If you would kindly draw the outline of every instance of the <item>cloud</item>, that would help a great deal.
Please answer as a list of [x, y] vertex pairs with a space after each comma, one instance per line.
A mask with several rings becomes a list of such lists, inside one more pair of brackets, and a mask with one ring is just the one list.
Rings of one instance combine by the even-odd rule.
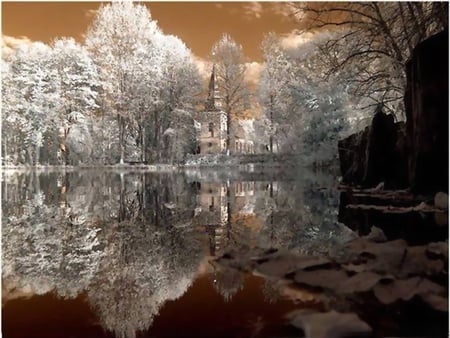
[[245, 74], [246, 80], [250, 82], [251, 84], [256, 85], [259, 81], [260, 75], [263, 69], [263, 65], [261, 63], [255, 62], [247, 62], [246, 65], [246, 72]]
[[270, 4], [271, 6], [271, 11], [275, 14], [279, 16], [285, 21], [291, 20], [295, 15], [296, 17], [296, 11], [294, 5], [294, 3], [288, 2], [275, 2]]
[[[254, 84], [258, 83], [261, 72], [263, 68], [263, 64], [256, 62], [248, 62], [244, 65], [246, 66], [245, 79], [251, 83]], [[212, 69], [212, 63], [205, 59], [194, 55], [194, 62], [202, 77], [202, 78], [206, 80], [210, 78]]]
[[254, 19], [258, 19], [261, 18], [263, 11], [263, 7], [261, 3], [259, 2], [251, 2], [243, 4], [243, 11], [244, 17], [250, 20]]
[[313, 39], [314, 35], [313, 33], [299, 33], [295, 30], [287, 34], [281, 35], [280, 38], [281, 43], [282, 47], [283, 47], [287, 49], [294, 49], [301, 45], [311, 41]]
[[2, 46], [5, 46], [11, 48], [17, 48], [19, 45], [24, 44], [29, 44], [32, 42], [28, 37], [24, 36], [14, 37], [12, 36], [2, 35]]
[[14, 37], [12, 36], [2, 35], [2, 57], [4, 58], [9, 56], [13, 54], [18, 47], [25, 44], [31, 44], [32, 42], [28, 37], [24, 36]]
[[93, 18], [97, 15], [98, 9], [90, 9], [85, 11], [85, 16], [88, 18]]
[[194, 56], [194, 62], [196, 65], [203, 79], [207, 79], [210, 77], [211, 73], [212, 66], [210, 62], [200, 57], [196, 56]]
[[249, 21], [261, 18], [264, 9], [263, 5], [259, 2], [246, 2], [242, 3], [238, 3], [236, 4], [232, 3], [224, 5], [222, 3], [218, 3], [214, 5], [217, 9], [224, 10], [228, 14], [234, 16], [240, 16]]

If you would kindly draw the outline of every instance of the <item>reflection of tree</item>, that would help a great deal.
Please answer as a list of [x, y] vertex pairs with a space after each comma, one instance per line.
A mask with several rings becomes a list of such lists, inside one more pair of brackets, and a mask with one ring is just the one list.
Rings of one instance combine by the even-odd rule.
[[[103, 326], [123, 337], [134, 337], [136, 331], [147, 329], [162, 306], [169, 300], [174, 300], [184, 294], [194, 279], [201, 261], [205, 234], [197, 230], [205, 228], [202, 221], [206, 219], [223, 227], [221, 248], [232, 249], [247, 248], [252, 246], [286, 248], [298, 251], [324, 251], [324, 245], [329, 246], [343, 237], [333, 223], [336, 210], [334, 192], [318, 188], [333, 184], [325, 179], [318, 183], [314, 177], [303, 176], [301, 180], [286, 182], [256, 182], [234, 180], [228, 187], [231, 217], [226, 209], [226, 199], [215, 199], [214, 210], [210, 211], [211, 193], [205, 200], [204, 212], [197, 213], [200, 199], [194, 197], [205, 188], [209, 191], [208, 181], [201, 180], [196, 184], [188, 184], [183, 175], [100, 172], [87, 171], [8, 176], [8, 187], [4, 182], [1, 188], [9, 194], [2, 215], [3, 226], [2, 271], [5, 295], [14, 289], [28, 290], [32, 295], [55, 291], [58, 296], [72, 298], [87, 290], [87, 299], [96, 311]], [[211, 276], [214, 287], [226, 300], [230, 300], [243, 286], [243, 275], [233, 270], [221, 269]], [[226, 198], [228, 186], [222, 181], [214, 182]], [[229, 220], [230, 225], [229, 242], [224, 228]], [[271, 294], [270, 285], [264, 287], [267, 296]], [[192, 227], [193, 220], [203, 227]], [[236, 182], [243, 182], [242, 189]]]
[[9, 186], [9, 194], [15, 194], [17, 203], [11, 203], [7, 213], [3, 213], [3, 279], [6, 290], [21, 289], [28, 290], [33, 294], [42, 294], [54, 290], [59, 297], [76, 297], [86, 289], [89, 303], [98, 311], [100, 321], [105, 328], [114, 332], [121, 337], [134, 337], [137, 330], [147, 329], [161, 306], [168, 300], [176, 299], [183, 295], [194, 279], [200, 263], [202, 250], [198, 234], [191, 225], [195, 204], [191, 190], [180, 175], [121, 175], [110, 173], [84, 172], [80, 173], [52, 174], [31, 178], [17, 177], [16, 182], [27, 182], [28, 190], [23, 195], [17, 186]]
[[268, 277], [264, 279], [264, 282], [261, 288], [265, 300], [270, 303], [276, 303], [281, 297], [279, 289], [279, 286], [275, 283], [278, 281], [270, 279]]
[[180, 176], [168, 175], [120, 175], [119, 212], [117, 217], [110, 220], [109, 226], [104, 228], [100, 240], [104, 247], [105, 257], [101, 263], [100, 269], [88, 293], [88, 299], [98, 313], [102, 325], [120, 337], [134, 337], [136, 331], [148, 329], [161, 306], [168, 300], [176, 299], [184, 293], [193, 281], [201, 259], [201, 249], [197, 235], [190, 224], [195, 205], [189, 189]]
[[137, 276], [140, 273], [132, 267], [128, 267], [120, 269], [112, 267], [110, 271], [102, 271], [99, 277], [94, 283], [88, 293], [88, 299], [90, 303], [95, 309], [99, 317], [102, 327], [113, 332], [118, 337], [134, 337], [137, 331], [141, 331], [146, 329], [151, 325], [154, 316], [158, 313], [159, 305], [154, 297], [155, 281], [149, 281], [145, 284], [138, 283]]
[[238, 291], [243, 289], [243, 285], [244, 279], [243, 273], [235, 269], [223, 267], [221, 266], [216, 269], [211, 277], [213, 280], [213, 284], [214, 288], [223, 298], [227, 302], [231, 301], [232, 298]]
[[159, 309], [167, 300], [177, 299], [187, 290], [195, 276], [201, 259], [201, 250], [191, 227], [172, 227], [168, 229], [149, 223], [143, 229], [139, 223], [126, 221], [121, 223], [116, 223], [105, 230], [102, 240], [105, 244], [105, 258], [101, 264], [101, 269], [88, 293], [89, 301], [97, 311], [103, 326], [107, 329], [112, 331], [119, 337], [134, 337], [136, 331], [148, 329]]
[[267, 248], [285, 248], [304, 253], [325, 253], [337, 243], [347, 240], [347, 232], [343, 232], [341, 227], [337, 223], [338, 199], [337, 189], [332, 188], [335, 184], [335, 177], [325, 173], [312, 172], [303, 168], [296, 180], [289, 181], [267, 182], [265, 194], [261, 195], [257, 201], [257, 210], [266, 210], [259, 215], [265, 218], [265, 227], [260, 233], [258, 240], [258, 245]]
[[98, 247], [98, 242], [96, 236], [98, 229], [90, 222], [80, 225], [73, 225], [73, 215], [65, 203], [55, 202], [55, 194], [60, 198], [64, 195], [62, 187], [58, 187], [56, 174], [34, 175], [35, 184], [29, 185], [25, 195], [26, 200], [19, 197], [16, 204], [9, 209], [2, 217], [3, 229], [2, 233], [3, 245], [2, 251], [3, 261], [3, 279], [8, 282], [6, 287], [11, 287], [28, 290], [33, 293], [42, 294], [54, 289], [61, 297], [74, 297], [87, 286], [95, 273], [102, 254]]

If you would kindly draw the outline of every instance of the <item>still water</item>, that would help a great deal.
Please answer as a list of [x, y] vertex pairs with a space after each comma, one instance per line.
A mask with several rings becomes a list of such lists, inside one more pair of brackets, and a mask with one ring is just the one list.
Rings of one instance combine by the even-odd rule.
[[338, 197], [333, 177], [308, 173], [294, 178], [237, 172], [189, 171], [178, 173], [145, 173], [84, 170], [72, 172], [28, 173], [4, 173], [2, 183], [2, 324], [4, 337], [209, 337], [244, 337], [289, 334], [291, 329], [284, 324], [284, 314], [300, 306], [321, 307], [306, 295], [299, 306], [298, 295], [282, 294], [262, 278], [231, 271], [221, 271], [210, 261], [227, 249], [238, 246], [270, 248], [286, 248], [303, 252], [326, 252], [333, 243], [345, 240], [350, 231], [337, 224]]
[[275, 288], [272, 281], [256, 276], [218, 267], [213, 259], [233, 248], [283, 248], [302, 253], [324, 254], [356, 235], [351, 230], [338, 222], [339, 196], [336, 177], [304, 171], [292, 174], [272, 173], [204, 171], [185, 171], [177, 173], [157, 173], [81, 170], [69, 172], [2, 172], [2, 337], [97, 337], [294, 337], [300, 334], [287, 324], [286, 314], [295, 309], [304, 308], [321, 309], [322, 305], [306, 290]]

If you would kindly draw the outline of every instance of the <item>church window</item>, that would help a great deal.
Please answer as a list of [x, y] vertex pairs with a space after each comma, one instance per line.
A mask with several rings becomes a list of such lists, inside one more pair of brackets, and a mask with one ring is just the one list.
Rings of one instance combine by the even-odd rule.
[[214, 123], [210, 122], [212, 123], [209, 123], [209, 132], [212, 134], [209, 136], [214, 137]]

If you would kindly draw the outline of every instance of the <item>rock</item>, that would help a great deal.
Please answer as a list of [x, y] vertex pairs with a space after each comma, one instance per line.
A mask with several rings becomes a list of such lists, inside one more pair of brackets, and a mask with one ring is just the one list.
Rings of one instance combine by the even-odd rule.
[[352, 184], [360, 184], [364, 176], [365, 168], [366, 149], [369, 136], [370, 128], [366, 127], [365, 129], [346, 138], [338, 141], [338, 148], [340, 164], [340, 168], [343, 180], [343, 183]]
[[362, 181], [362, 185], [368, 187], [372, 187], [376, 185], [381, 181], [386, 182], [386, 185], [390, 185], [391, 177], [394, 171], [394, 150], [397, 140], [396, 126], [395, 124], [393, 115], [389, 114], [384, 114], [379, 107], [376, 112], [372, 120], [369, 137], [366, 149], [366, 159], [364, 176]]
[[448, 226], [448, 214], [446, 211], [445, 213], [441, 212], [438, 212], [434, 213], [434, 220], [437, 225], [442, 226]]
[[300, 271], [296, 272], [294, 279], [297, 283], [306, 285], [314, 287], [318, 287], [326, 289], [335, 290], [337, 287], [339, 285], [348, 279], [347, 273], [342, 270], [330, 270], [326, 269], [328, 270]]
[[390, 276], [383, 276], [379, 274], [368, 271], [366, 271], [357, 274], [349, 278], [341, 283], [337, 284], [337, 292], [341, 293], [348, 294], [359, 292], [364, 292], [369, 290], [373, 287], [381, 280], [394, 279]]
[[448, 154], [449, 150], [448, 145], [449, 136], [448, 131], [449, 117], [448, 96], [448, 29], [429, 38], [417, 45], [412, 54], [412, 59], [406, 64], [407, 86], [404, 99], [407, 122], [407, 135], [409, 152], [408, 171], [410, 186], [415, 192], [428, 193], [439, 191], [448, 191]]
[[374, 294], [381, 303], [386, 304], [390, 304], [398, 300], [408, 301], [416, 295], [424, 295], [425, 299], [428, 299], [430, 303], [435, 302], [438, 307], [442, 304], [442, 300], [431, 296], [432, 295], [436, 295], [442, 298], [446, 293], [446, 289], [443, 287], [426, 279], [418, 277], [415, 277], [403, 280], [395, 280], [387, 284], [383, 283], [377, 284], [374, 288]]
[[445, 266], [443, 260], [439, 259], [430, 259], [427, 254], [428, 249], [427, 246], [414, 246], [406, 248], [405, 254], [401, 263], [398, 269], [397, 276], [404, 277], [415, 275], [429, 275], [438, 274], [442, 272]]
[[381, 182], [385, 182], [387, 188], [398, 188], [409, 187], [415, 193], [425, 194], [448, 190], [449, 153], [448, 142], [449, 137], [448, 130], [448, 29], [429, 38], [417, 45], [412, 54], [412, 59], [406, 64], [407, 84], [404, 99], [406, 123], [402, 122], [395, 123], [393, 116], [384, 114], [379, 107], [373, 118], [371, 126], [338, 142], [340, 164], [343, 183], [371, 187]]
[[429, 255], [440, 256], [444, 258], [446, 260], [448, 260], [448, 242], [432, 242], [434, 243], [429, 243], [427, 246], [426, 252], [427, 256]]
[[404, 240], [398, 240], [379, 243], [373, 242], [363, 237], [347, 244], [345, 248], [346, 255], [341, 258], [344, 268], [348, 271], [359, 272], [370, 271], [382, 274], [389, 274], [397, 277], [404, 278], [414, 274], [421, 275], [439, 274], [443, 271], [445, 264], [443, 260], [438, 258], [434, 259], [429, 257], [429, 253], [438, 252], [440, 256], [444, 256], [443, 248], [437, 244], [431, 247], [425, 246], [408, 246]]
[[270, 276], [282, 277], [290, 273], [303, 269], [326, 264], [331, 262], [330, 260], [324, 257], [308, 256], [302, 256], [289, 253], [280, 254], [276, 254], [261, 258], [264, 262], [258, 265], [254, 270], [261, 275]]
[[338, 142], [339, 155], [341, 171], [343, 179], [343, 183], [348, 184], [361, 185], [365, 187], [392, 188], [403, 188], [407, 186], [407, 163], [406, 144], [404, 141], [406, 128], [405, 123], [401, 122], [395, 123], [392, 115], [384, 114], [380, 109], [374, 116], [371, 125], [362, 131], [354, 134]]
[[307, 338], [332, 338], [347, 337], [353, 335], [358, 335], [370, 333], [372, 331], [369, 325], [363, 321], [354, 313], [341, 313], [333, 311], [322, 313], [315, 313], [305, 310], [297, 310], [288, 315], [292, 325], [303, 330]]
[[442, 296], [431, 293], [425, 293], [420, 295], [423, 301], [430, 305], [430, 306], [436, 310], [442, 311], [444, 312], [448, 312], [448, 299]]
[[373, 226], [372, 227], [370, 233], [366, 236], [363, 237], [367, 239], [368, 240], [374, 242], [386, 242], [387, 240], [387, 239], [384, 233], [380, 228]]
[[300, 302], [302, 303], [311, 302], [315, 302], [319, 301], [322, 297], [320, 295], [313, 293], [309, 290], [302, 288], [292, 282], [291, 284], [284, 285], [280, 288], [280, 292], [283, 297], [292, 301], [296, 303]]
[[446, 210], [448, 210], [448, 194], [447, 194], [443, 192], [437, 192], [434, 198], [434, 206], [441, 209]]

